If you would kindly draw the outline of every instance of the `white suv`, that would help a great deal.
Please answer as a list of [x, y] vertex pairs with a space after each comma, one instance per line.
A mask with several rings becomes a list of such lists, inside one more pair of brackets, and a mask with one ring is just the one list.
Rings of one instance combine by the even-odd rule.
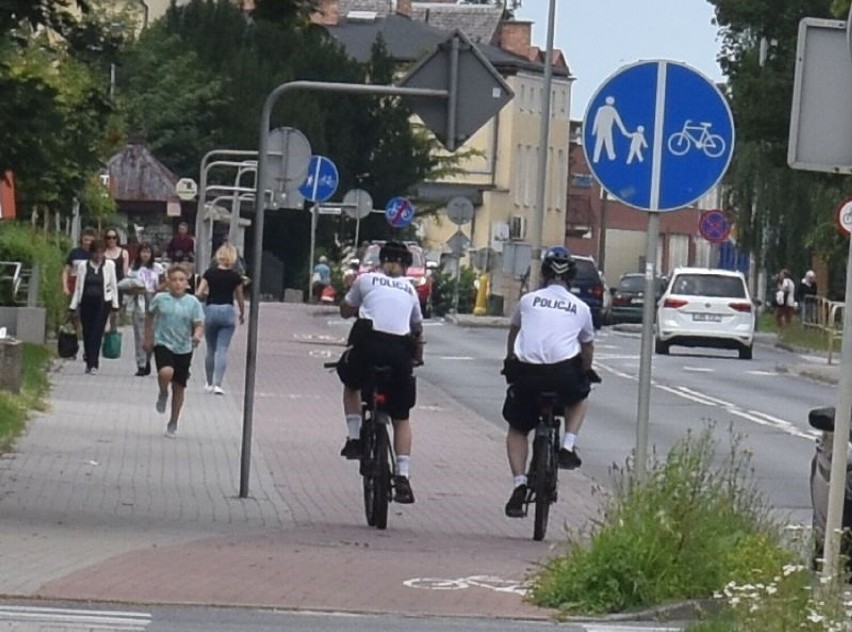
[[755, 326], [754, 306], [742, 273], [718, 269], [692, 268], [678, 268], [673, 273], [669, 284], [658, 305], [656, 325], [655, 352], [659, 354], [668, 354], [671, 345], [738, 349], [740, 359], [751, 359]]

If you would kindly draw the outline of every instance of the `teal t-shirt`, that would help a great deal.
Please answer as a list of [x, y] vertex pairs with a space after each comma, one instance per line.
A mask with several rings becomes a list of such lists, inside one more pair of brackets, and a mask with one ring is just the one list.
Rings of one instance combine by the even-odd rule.
[[203, 308], [200, 302], [194, 295], [186, 294], [178, 298], [166, 291], [155, 295], [149, 306], [148, 312], [155, 316], [154, 333], [154, 344], [166, 347], [175, 354], [187, 354], [192, 352], [192, 336], [194, 324], [204, 321], [204, 315]]

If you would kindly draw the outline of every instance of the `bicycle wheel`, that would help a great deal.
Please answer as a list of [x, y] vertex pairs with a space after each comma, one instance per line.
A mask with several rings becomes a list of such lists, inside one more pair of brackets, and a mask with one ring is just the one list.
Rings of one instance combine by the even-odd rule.
[[668, 144], [669, 151], [676, 156], [680, 156], [684, 155], [689, 151], [690, 145], [690, 140], [685, 132], [678, 132], [673, 134], [669, 137]]
[[709, 134], [705, 140], [703, 146], [703, 150], [706, 155], [711, 158], [716, 158], [721, 156], [725, 152], [726, 146], [724, 139], [719, 135], [713, 134]]
[[362, 424], [361, 436], [363, 451], [360, 470], [361, 471], [365, 514], [368, 526], [376, 526], [375, 504], [374, 500], [376, 492], [376, 471], [377, 449], [375, 426], [373, 422]]
[[547, 526], [551, 501], [552, 486], [552, 473], [554, 465], [549, 437], [544, 435], [534, 437], [533, 450], [535, 465], [534, 495], [535, 499], [534, 534], [534, 540], [539, 541], [545, 537]]
[[386, 529], [387, 525], [388, 509], [391, 491], [391, 474], [389, 457], [390, 449], [389, 438], [386, 425], [377, 423], [375, 427], [376, 447], [376, 455], [374, 473], [373, 515], [375, 522], [374, 526], [379, 529]]

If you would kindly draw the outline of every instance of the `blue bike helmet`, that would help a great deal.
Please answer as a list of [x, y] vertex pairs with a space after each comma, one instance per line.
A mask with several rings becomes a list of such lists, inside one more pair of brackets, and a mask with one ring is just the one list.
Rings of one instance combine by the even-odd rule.
[[543, 258], [541, 270], [544, 278], [563, 278], [570, 281], [574, 276], [576, 267], [574, 262], [568, 249], [563, 246], [553, 246], [546, 251]]
[[379, 257], [380, 263], [391, 262], [398, 262], [405, 268], [411, 267], [413, 258], [411, 252], [405, 244], [399, 242], [389, 241], [381, 246]]

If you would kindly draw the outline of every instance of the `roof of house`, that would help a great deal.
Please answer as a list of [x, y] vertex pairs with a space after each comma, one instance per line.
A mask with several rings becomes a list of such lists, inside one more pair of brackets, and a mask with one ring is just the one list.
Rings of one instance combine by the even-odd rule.
[[[358, 61], [364, 63], [369, 61], [372, 46], [380, 33], [392, 57], [399, 62], [414, 62], [420, 60], [448, 37], [449, 31], [415, 20], [403, 15], [389, 13], [384, 16], [377, 14], [371, 19], [350, 19], [342, 14], [338, 25], [326, 27], [331, 35], [344, 46], [348, 54]], [[528, 59], [497, 47], [481, 43], [476, 46], [499, 72], [510, 75], [523, 70], [539, 73], [543, 72], [543, 64]], [[554, 76], [566, 77], [570, 75], [567, 68], [553, 67]]]
[[142, 144], [130, 143], [120, 152], [108, 159], [107, 167], [110, 178], [110, 190], [115, 200], [163, 202], [177, 200], [175, 189], [178, 178], [164, 165]]
[[471, 41], [477, 44], [490, 44], [499, 25], [503, 11], [502, 6], [491, 5], [453, 4], [442, 2], [413, 2], [412, 7], [412, 17], [418, 21], [426, 23], [448, 32], [457, 29], [463, 31]]

